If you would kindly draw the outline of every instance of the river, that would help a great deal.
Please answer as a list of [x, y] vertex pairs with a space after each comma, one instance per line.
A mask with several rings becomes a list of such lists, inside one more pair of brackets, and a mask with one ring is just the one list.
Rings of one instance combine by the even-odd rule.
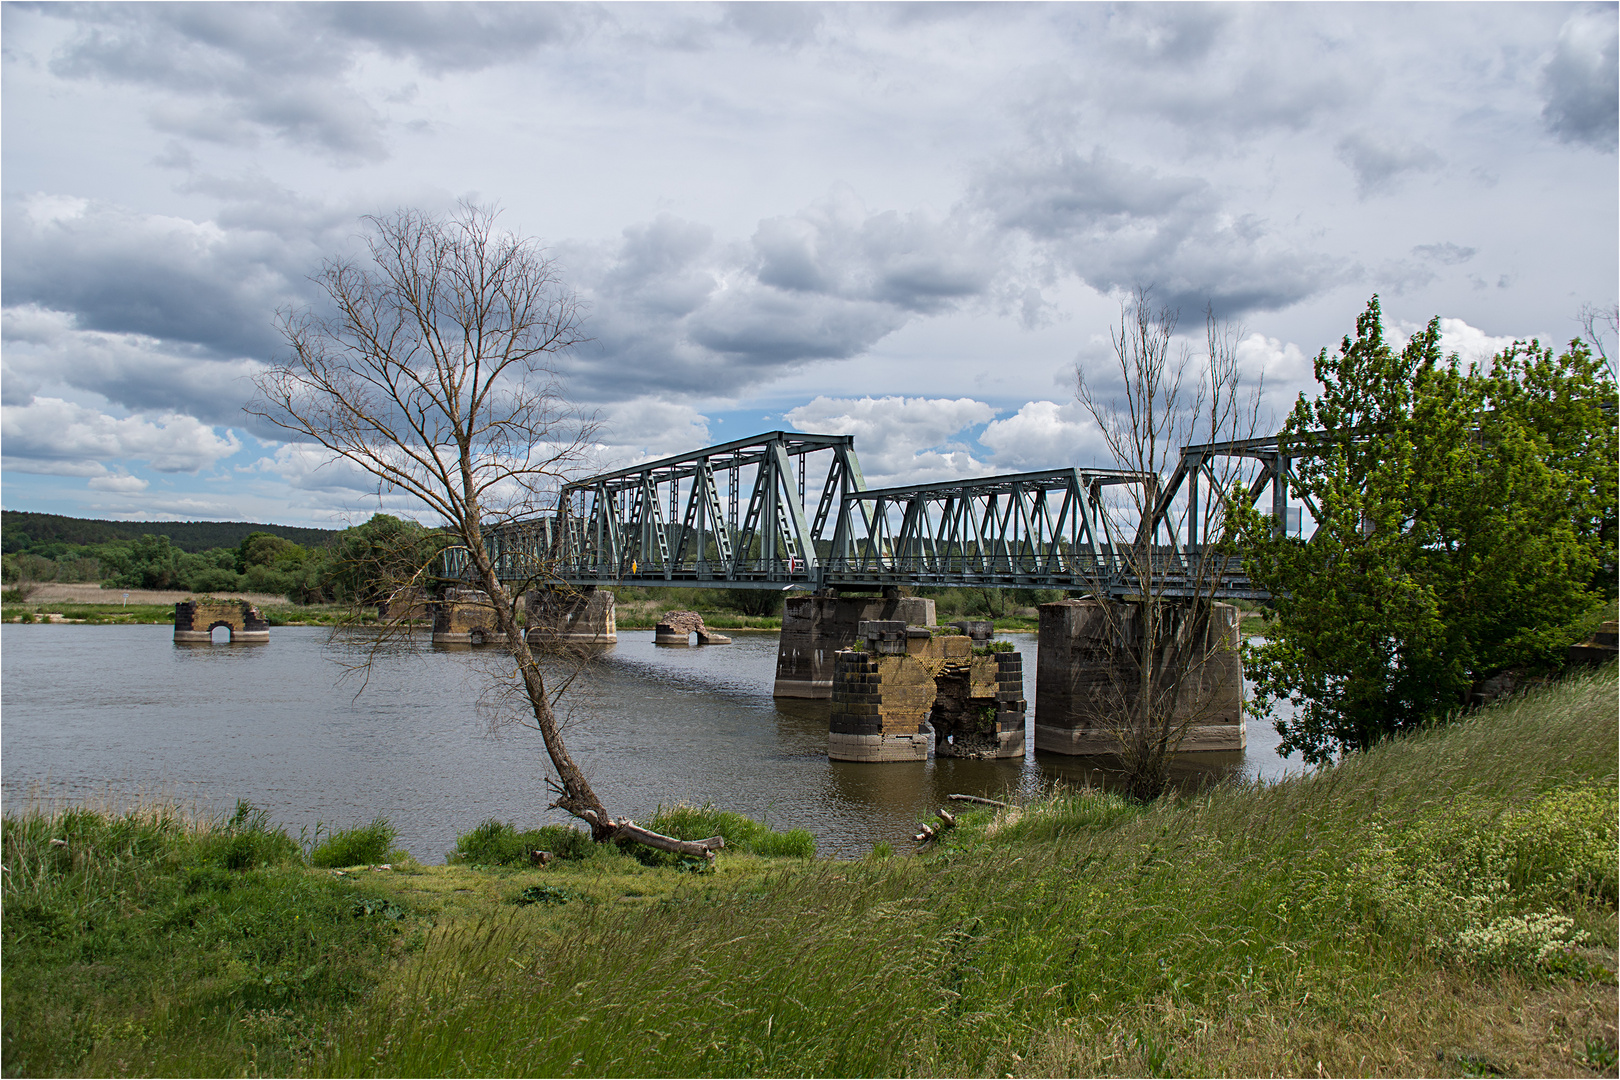
[[[175, 646], [168, 626], [51, 625], [6, 625], [0, 632], [0, 795], [9, 813], [36, 801], [175, 799], [213, 813], [248, 799], [292, 832], [354, 825], [384, 814], [399, 831], [399, 844], [422, 862], [440, 863], [460, 835], [491, 816], [526, 826], [569, 819], [548, 806], [543, 745], [533, 729], [499, 722], [499, 702], [485, 671], [499, 663], [498, 652], [423, 648], [379, 656], [364, 685], [345, 668], [365, 658], [370, 641], [313, 627], [275, 627], [268, 645]], [[736, 632], [733, 645], [684, 648], [655, 647], [649, 631], [626, 631], [584, 671], [564, 699], [568, 746], [611, 811], [643, 819], [660, 805], [709, 802], [780, 826], [808, 828], [822, 854], [855, 855], [884, 839], [897, 846], [953, 792], [985, 794], [1100, 778], [1099, 762], [1030, 752], [1021, 760], [856, 764], [825, 759], [828, 703], [772, 699], [776, 634]], [[1301, 767], [1276, 756], [1277, 735], [1267, 723], [1250, 721], [1245, 753], [1188, 755], [1184, 779], [1236, 771], [1274, 779]], [[1035, 638], [1003, 634], [1023, 655], [1033, 721]]]

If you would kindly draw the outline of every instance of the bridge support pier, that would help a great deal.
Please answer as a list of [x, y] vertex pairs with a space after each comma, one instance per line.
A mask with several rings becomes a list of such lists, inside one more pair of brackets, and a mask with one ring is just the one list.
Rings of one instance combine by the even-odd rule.
[[835, 656], [828, 749], [831, 760], [878, 762], [926, 760], [930, 755], [982, 758], [1023, 757], [1025, 746], [1025, 702], [1023, 696], [1021, 656], [1015, 651], [976, 655], [971, 637], [891, 621], [867, 621], [860, 624], [861, 648], [839, 651]]
[[932, 626], [935, 621], [935, 605], [932, 599], [889, 597], [833, 597], [790, 594], [784, 602], [778, 661], [773, 693], [775, 697], [824, 699], [832, 696], [836, 653], [856, 643], [861, 621], [898, 621], [909, 625]]
[[579, 590], [547, 589], [532, 590], [525, 595], [527, 641], [532, 645], [566, 644], [571, 645], [610, 645], [616, 643], [616, 598], [611, 591], [594, 587]]
[[487, 593], [481, 590], [448, 588], [433, 602], [433, 621], [432, 644], [437, 645], [475, 645], [505, 643], [505, 634], [498, 632], [494, 611]]
[[184, 644], [211, 644], [213, 629], [223, 626], [230, 630], [230, 643], [267, 643], [269, 639], [269, 626], [258, 610], [245, 600], [212, 601], [206, 600], [189, 600], [176, 603], [173, 642]]
[[[1135, 666], [1120, 655], [1135, 646], [1137, 604], [1089, 598], [1041, 605], [1037, 657], [1035, 749], [1069, 755], [1107, 755], [1119, 753], [1117, 716], [1122, 704], [1134, 698]], [[1184, 752], [1241, 750], [1246, 745], [1241, 664], [1238, 652], [1238, 611], [1233, 605], [1212, 604], [1209, 625], [1204, 629], [1201, 671], [1187, 679], [1176, 716], [1189, 724], [1179, 749]]]

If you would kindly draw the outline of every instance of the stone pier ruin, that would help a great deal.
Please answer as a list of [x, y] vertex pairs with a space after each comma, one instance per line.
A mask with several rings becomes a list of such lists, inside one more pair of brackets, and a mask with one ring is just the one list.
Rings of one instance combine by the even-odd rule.
[[530, 591], [525, 596], [527, 639], [531, 645], [565, 644], [570, 645], [611, 645], [617, 643], [616, 622], [616, 598], [612, 591], [587, 586], [583, 590], [539, 589]]
[[[1040, 605], [1034, 737], [1036, 750], [1072, 755], [1106, 755], [1119, 753], [1121, 746], [1117, 733], [1124, 704], [1134, 699], [1134, 665], [1123, 659], [1138, 641], [1140, 604], [1089, 598]], [[1176, 720], [1187, 724], [1180, 751], [1239, 751], [1246, 746], [1237, 610], [1233, 605], [1213, 604], [1197, 650], [1197, 670], [1188, 675], [1177, 706]]]
[[269, 639], [269, 626], [258, 610], [246, 601], [201, 599], [178, 602], [175, 609], [173, 641], [177, 643], [211, 643], [213, 629], [223, 626], [230, 630], [230, 643], [266, 643]]
[[498, 630], [494, 610], [487, 593], [481, 590], [448, 588], [433, 603], [433, 621], [432, 644], [437, 645], [476, 645], [504, 643], [507, 637]]
[[827, 698], [832, 696], [836, 653], [857, 643], [859, 625], [865, 621], [899, 621], [908, 625], [931, 626], [935, 621], [935, 605], [932, 599], [885, 597], [839, 597], [799, 595], [785, 598], [774, 690], [775, 698]]
[[698, 645], [729, 644], [731, 639], [706, 627], [700, 615], [690, 611], [672, 611], [664, 614], [655, 627], [655, 645], [690, 646], [692, 635], [696, 635]]
[[1021, 657], [1016, 651], [976, 650], [969, 636], [892, 620], [864, 620], [857, 627], [861, 647], [835, 653], [828, 751], [831, 760], [874, 762], [926, 760], [929, 755], [985, 758], [1022, 757], [1025, 749], [1025, 704]]

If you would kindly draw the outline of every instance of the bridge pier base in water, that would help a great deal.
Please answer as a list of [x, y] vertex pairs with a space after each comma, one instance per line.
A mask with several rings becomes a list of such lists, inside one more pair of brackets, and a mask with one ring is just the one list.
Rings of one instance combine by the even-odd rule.
[[1023, 697], [1021, 656], [1013, 650], [976, 656], [972, 638], [934, 628], [909, 626], [898, 620], [861, 622], [859, 648], [835, 653], [828, 752], [831, 760], [866, 762], [917, 761], [930, 757], [1020, 758], [1024, 755], [1026, 702]]
[[527, 641], [532, 645], [609, 645], [617, 643], [615, 594], [607, 589], [587, 587], [579, 590], [553, 589], [534, 589], [525, 595]]
[[498, 631], [494, 611], [487, 593], [482, 590], [447, 588], [432, 602], [433, 616], [432, 644], [437, 645], [476, 645], [504, 643], [507, 637]]
[[[1118, 718], [1124, 704], [1135, 698], [1135, 665], [1124, 658], [1137, 645], [1139, 604], [1089, 598], [1041, 605], [1037, 656], [1035, 749], [1069, 755], [1109, 755], [1119, 753]], [[1202, 632], [1203, 647], [1193, 650], [1200, 670], [1186, 679], [1176, 717], [1188, 725], [1179, 751], [1237, 751], [1246, 747], [1237, 607], [1219, 603], [1211, 605], [1208, 625]]]
[[789, 595], [784, 602], [778, 659], [773, 693], [775, 697], [824, 699], [832, 696], [836, 653], [855, 644], [862, 621], [898, 621], [909, 625], [932, 626], [935, 620], [935, 605], [932, 599], [888, 597], [837, 597], [802, 595]]
[[190, 644], [212, 643], [212, 629], [223, 626], [230, 630], [230, 643], [265, 643], [269, 641], [269, 626], [256, 608], [246, 601], [207, 601], [189, 600], [176, 603], [173, 640], [177, 643]]

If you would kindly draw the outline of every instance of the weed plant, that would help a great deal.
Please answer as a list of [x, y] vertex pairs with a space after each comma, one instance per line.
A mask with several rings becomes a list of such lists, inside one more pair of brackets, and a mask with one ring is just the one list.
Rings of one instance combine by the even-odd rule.
[[[1614, 1046], [1616, 696], [1614, 667], [1276, 784], [1240, 782], [1142, 807], [1100, 792], [1063, 792], [1024, 807], [968, 811], [940, 846], [918, 858], [879, 858], [778, 872], [748, 891], [714, 889], [701, 878], [655, 907], [584, 906], [573, 923], [539, 933], [521, 923], [496, 921], [433, 935], [415, 963], [357, 1014], [356, 1026], [320, 1067], [336, 1074], [824, 1074], [1409, 1074], [1420, 1071], [1572, 1072]], [[1525, 1049], [1504, 1035], [1539, 1008], [1587, 1027]], [[716, 828], [692, 809], [654, 819], [667, 831], [705, 835]]]
[[326, 838], [315, 843], [309, 854], [309, 861], [314, 867], [330, 868], [382, 863], [388, 860], [397, 832], [384, 817], [378, 816], [369, 824], [331, 833]]
[[537, 850], [547, 851], [558, 858], [577, 861], [590, 858], [595, 852], [596, 846], [589, 834], [566, 825], [548, 825], [535, 829], [519, 832], [513, 824], [491, 819], [458, 838], [456, 848], [448, 854], [447, 862], [497, 867], [530, 862], [530, 852]]
[[725, 839], [726, 850], [770, 857], [812, 858], [816, 852], [814, 836], [803, 828], [778, 832], [744, 815], [718, 809], [709, 804], [698, 807], [680, 804], [667, 809], [661, 807], [645, 825], [648, 829], [684, 840], [699, 840], [718, 835]]

